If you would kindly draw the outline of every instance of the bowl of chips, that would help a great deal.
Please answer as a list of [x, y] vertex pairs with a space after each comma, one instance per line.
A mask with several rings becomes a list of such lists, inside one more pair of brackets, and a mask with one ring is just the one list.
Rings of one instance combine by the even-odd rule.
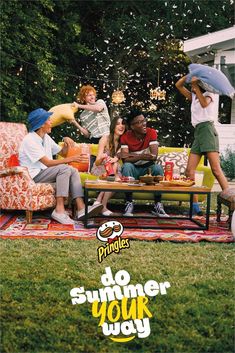
[[154, 183], [154, 176], [150, 175], [143, 175], [145, 176], [140, 176], [140, 178], [139, 178], [141, 182], [146, 184], [149, 185], [153, 185]]

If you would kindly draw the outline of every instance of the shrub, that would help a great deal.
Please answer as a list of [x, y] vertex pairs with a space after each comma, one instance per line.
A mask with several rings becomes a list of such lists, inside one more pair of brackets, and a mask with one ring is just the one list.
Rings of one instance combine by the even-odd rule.
[[231, 179], [234, 179], [235, 177], [235, 152], [233, 151], [229, 148], [227, 148], [224, 154], [222, 154], [220, 158], [221, 166], [224, 172], [225, 176]]

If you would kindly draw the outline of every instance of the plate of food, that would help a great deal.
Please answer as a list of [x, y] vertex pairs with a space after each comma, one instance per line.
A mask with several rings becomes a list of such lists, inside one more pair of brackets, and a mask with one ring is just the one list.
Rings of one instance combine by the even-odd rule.
[[121, 176], [120, 179], [121, 179], [120, 181], [124, 183], [139, 183], [139, 180], [137, 180], [133, 177], [129, 176]]
[[131, 186], [142, 186], [147, 185], [145, 183], [141, 183], [137, 182], [139, 183], [135, 182], [133, 183], [129, 183], [126, 185]]
[[166, 186], [176, 186], [189, 187], [194, 185], [195, 183], [195, 181], [190, 179], [185, 176], [181, 176], [179, 177], [175, 177], [171, 180], [167, 181], [159, 181], [160, 184]]

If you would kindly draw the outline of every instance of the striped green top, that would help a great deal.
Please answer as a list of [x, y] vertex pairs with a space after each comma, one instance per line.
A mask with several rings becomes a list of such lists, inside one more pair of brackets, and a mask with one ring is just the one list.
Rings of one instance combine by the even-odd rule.
[[102, 104], [104, 109], [100, 112], [94, 112], [86, 110], [83, 111], [80, 116], [81, 123], [83, 127], [87, 129], [90, 133], [90, 138], [99, 138], [103, 136], [104, 135], [109, 135], [110, 131], [110, 118], [107, 106], [103, 100], [99, 99], [93, 104]]

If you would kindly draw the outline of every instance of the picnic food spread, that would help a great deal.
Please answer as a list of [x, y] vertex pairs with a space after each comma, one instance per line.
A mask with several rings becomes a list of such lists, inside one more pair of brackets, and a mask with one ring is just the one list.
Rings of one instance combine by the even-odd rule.
[[[153, 176], [150, 174], [145, 174], [144, 176], [140, 176], [139, 180], [135, 180], [133, 177], [129, 177], [121, 176], [119, 181], [116, 182], [127, 183], [131, 186], [139, 184], [139, 186], [148, 185], [154, 185], [159, 183], [164, 186], [176, 186], [189, 187], [195, 184], [195, 181], [184, 175], [176, 176], [172, 176], [174, 177], [170, 180], [166, 180], [163, 176], [159, 175], [157, 176]], [[110, 176], [100, 176], [99, 179], [105, 181], [115, 181], [115, 178]]]
[[183, 175], [175, 177], [172, 178], [174, 179], [167, 181], [160, 181], [160, 184], [167, 186], [184, 186], [189, 187], [195, 184], [195, 181]]

